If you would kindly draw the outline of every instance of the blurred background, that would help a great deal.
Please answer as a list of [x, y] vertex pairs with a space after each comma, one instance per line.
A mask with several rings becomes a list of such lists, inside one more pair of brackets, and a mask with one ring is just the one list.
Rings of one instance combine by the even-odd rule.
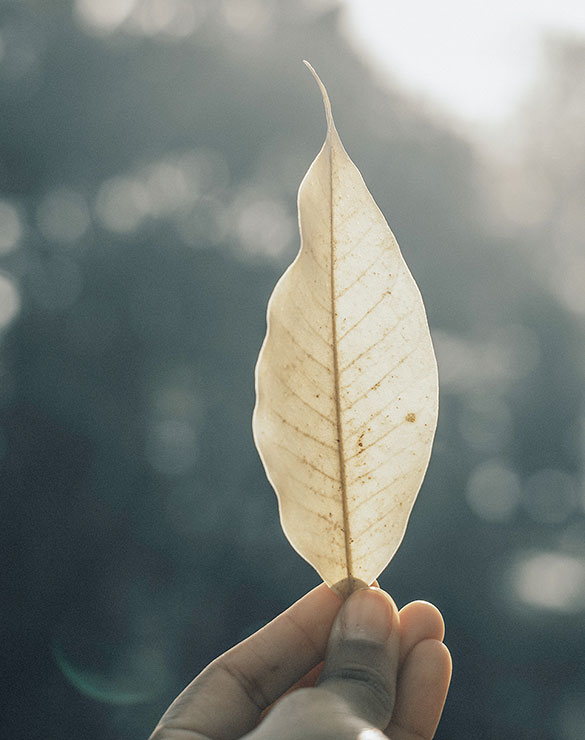
[[281, 532], [276, 505], [252, 442], [253, 367], [265, 330], [265, 307], [275, 281], [298, 250], [295, 191], [324, 138], [325, 122], [319, 92], [300, 60], [309, 58], [328, 86], [340, 135], [393, 229], [425, 299], [441, 371], [441, 411], [433, 458], [402, 547], [380, 580], [401, 605], [417, 597], [433, 601], [444, 611], [455, 676], [438, 738], [581, 740], [585, 735], [585, 343], [585, 19], [574, 3], [502, 4], [412, 2], [410, 11], [393, 2], [291, 0], [4, 0], [0, 5], [0, 541], [4, 563], [0, 573], [2, 675], [0, 736], [14, 740], [139, 740], [147, 737], [171, 698], [214, 657], [270, 619], [319, 582], [315, 572], [292, 550]]

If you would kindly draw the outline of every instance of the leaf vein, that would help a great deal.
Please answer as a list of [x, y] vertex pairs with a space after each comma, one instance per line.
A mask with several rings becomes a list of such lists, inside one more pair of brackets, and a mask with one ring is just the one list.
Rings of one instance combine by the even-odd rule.
[[388, 429], [380, 436], [375, 440], [367, 444], [359, 449], [358, 451], [347, 458], [348, 462], [366, 451], [371, 448], [405, 423], [404, 419], [402, 419]]
[[[358, 504], [352, 510], [352, 514], [375, 498], [382, 493], [400, 481], [406, 478], [411, 474], [411, 470], [409, 470], [399, 475], [394, 477], [389, 483], [379, 488], [373, 493], [369, 494], [366, 498], [358, 502]], [[393, 506], [391, 510], [395, 510]]]
[[288, 477], [293, 481], [299, 485], [307, 488], [313, 493], [320, 498], [329, 502], [335, 501], [334, 497], [331, 496], [326, 493], [315, 488], [308, 483], [288, 473]]
[[331, 426], [335, 426], [334, 422], [329, 417], [318, 410], [302, 397], [283, 380], [283, 378], [278, 375], [276, 376], [278, 379], [288, 392], [297, 398], [301, 403], [321, 417], [324, 421], [328, 422]]
[[388, 296], [389, 292], [385, 291], [382, 295], [376, 302], [373, 306], [372, 306], [362, 315], [360, 319], [355, 322], [350, 328], [346, 330], [338, 340], [339, 344], [344, 339], [368, 317]]
[[[363, 242], [366, 237], [372, 230], [376, 224], [373, 221], [363, 233], [353, 242], [351, 247], [344, 253], [337, 258], [337, 262], [342, 262], [355, 251], [358, 246]], [[357, 209], [356, 209], [352, 215], [356, 215]], [[349, 220], [349, 217], [342, 219], [345, 220]]]
[[388, 407], [392, 405], [400, 395], [404, 393], [418, 383], [419, 378], [416, 374], [410, 383], [406, 387], [396, 394], [383, 406], [376, 411], [352, 433], [352, 436], [358, 437], [371, 423], [374, 419], [388, 409]]
[[394, 458], [400, 455], [412, 446], [409, 444], [397, 451], [392, 453], [392, 454], [389, 458], [385, 459], [374, 467], [361, 474], [355, 478], [351, 481], [350, 485], [354, 485], [358, 481], [368, 476], [370, 476], [392, 460]]
[[[391, 508], [384, 512], [384, 515], [373, 521], [368, 523], [368, 525], [358, 533], [355, 536], [355, 540], [358, 540], [369, 531], [377, 524], [392, 513], [398, 508], [399, 508], [402, 502], [398, 500]], [[384, 489], [380, 489], [382, 490], [377, 493], [381, 493]]]
[[352, 282], [336, 295], [336, 300], [342, 297], [362, 279], [377, 263], [381, 255], [384, 251], [383, 248], [373, 261], [358, 275]]
[[325, 274], [329, 277], [329, 270], [320, 263], [317, 259], [312, 249], [311, 250], [308, 246], [304, 246], [303, 253], [309, 255], [313, 261], [316, 266]]
[[315, 328], [306, 316], [301, 308], [291, 299], [291, 304], [301, 318], [315, 336], [317, 336], [329, 349], [329, 343]]
[[273, 412], [282, 422], [302, 436], [303, 436], [317, 443], [334, 452], [337, 452], [337, 447], [326, 442], [300, 428], [300, 427], [289, 420], [276, 411]]
[[[362, 399], [377, 387], [379, 387], [384, 380], [390, 375], [401, 365], [415, 352], [418, 347], [418, 343], [405, 355], [377, 381], [356, 399], [353, 399], [349, 406], [345, 410], [349, 409]], [[348, 386], [352, 384], [348, 384]]]
[[288, 335], [293, 343], [304, 353], [306, 357], [310, 358], [312, 360], [329, 374], [331, 374], [331, 368], [327, 365], [319, 360], [302, 345], [294, 335], [282, 321], [279, 322], [282, 328]]
[[338, 479], [326, 473], [309, 460], [304, 456], [300, 455], [279, 442], [275, 441], [274, 445], [286, 452], [287, 452], [297, 460], [323, 476], [323, 477], [336, 483], [340, 483]]
[[[386, 330], [380, 339], [365, 349], [350, 361], [342, 370], [342, 374], [346, 372], [350, 368], [366, 354], [372, 350], [374, 346], [382, 342], [393, 333], [399, 324], [405, 319], [408, 314], [405, 314], [400, 316], [392, 326]], [[352, 384], [350, 383], [342, 387], [347, 387]]]

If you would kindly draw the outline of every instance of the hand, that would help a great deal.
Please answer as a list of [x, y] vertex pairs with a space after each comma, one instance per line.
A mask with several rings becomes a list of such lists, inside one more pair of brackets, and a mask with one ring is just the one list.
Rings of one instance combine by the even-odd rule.
[[393, 740], [431, 740], [441, 715], [451, 675], [451, 658], [443, 643], [444, 627], [439, 610], [425, 602], [413, 602], [398, 612], [390, 597], [378, 588], [364, 589], [355, 593], [344, 603], [323, 583], [262, 629], [212, 662], [177, 698], [162, 717], [150, 740], [237, 740], [246, 736], [246, 740], [383, 740], [388, 736]]

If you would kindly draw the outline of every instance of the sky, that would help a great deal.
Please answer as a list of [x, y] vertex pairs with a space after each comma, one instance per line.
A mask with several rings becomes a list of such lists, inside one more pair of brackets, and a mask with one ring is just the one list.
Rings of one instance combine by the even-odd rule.
[[347, 34], [374, 64], [386, 69], [396, 80], [454, 114], [465, 123], [486, 128], [500, 124], [512, 113], [538, 72], [541, 59], [541, 40], [547, 33], [585, 36], [585, 2], [578, 0], [433, 0], [345, 0], [347, 10], [344, 27]]

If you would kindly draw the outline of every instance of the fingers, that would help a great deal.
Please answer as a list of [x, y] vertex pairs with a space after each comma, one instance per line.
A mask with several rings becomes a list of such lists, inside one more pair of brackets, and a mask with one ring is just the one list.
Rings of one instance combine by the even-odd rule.
[[450, 681], [452, 666], [449, 651], [443, 643], [436, 639], [426, 639], [414, 646], [407, 656], [400, 674], [393, 717], [385, 733], [394, 740], [431, 740], [436, 730], [442, 711]]
[[[408, 604], [399, 611], [400, 623], [400, 658], [399, 665], [402, 666], [405, 658], [415, 645], [425, 639], [443, 640], [445, 631], [444, 621], [440, 611], [431, 603], [420, 600]], [[300, 688], [314, 687], [319, 679], [324, 663], [320, 663], [304, 676], [291, 686], [284, 696], [291, 692]], [[375, 581], [374, 586], [378, 587]], [[266, 711], [270, 711], [270, 706]]]
[[323, 667], [323, 660], [297, 681], [280, 697], [263, 711], [260, 717], [260, 721], [270, 713], [278, 703], [295, 691], [299, 689], [310, 688], [314, 687], [318, 681]]
[[[320, 678], [323, 666], [323, 661], [321, 661], [306, 674], [293, 684], [291, 686], [288, 690], [263, 712], [262, 717], [266, 716], [272, 709], [277, 702], [294, 691], [304, 688], [314, 687]], [[379, 588], [378, 580], [375, 580], [371, 585], [372, 587]]]
[[[381, 729], [388, 723], [397, 690], [395, 711], [389, 731], [393, 740], [426, 740], [432, 737], [440, 716], [450, 678], [451, 666], [449, 653], [439, 641], [443, 637], [444, 627], [440, 613], [426, 602], [415, 602], [402, 609], [399, 619], [392, 601], [376, 588], [355, 593], [346, 603], [335, 621], [342, 602], [322, 584], [257, 633], [216, 660], [188, 686], [165, 713], [151, 740], [167, 740], [183, 738], [187, 732], [193, 738], [220, 737], [224, 740], [234, 740], [254, 728], [263, 710], [299, 680], [310, 685], [319, 671], [331, 630], [325, 669], [319, 683], [325, 694], [316, 702], [317, 708], [330, 704], [344, 707], [347, 712]], [[395, 684], [399, 661], [403, 660], [398, 691]], [[309, 697], [319, 699], [310, 690]]]
[[318, 687], [343, 700], [351, 714], [372, 726], [382, 729], [389, 723], [394, 704], [400, 645], [400, 629], [397, 609], [390, 597], [381, 590], [369, 588], [358, 591], [349, 597], [341, 609], [334, 623]]
[[416, 644], [425, 639], [443, 640], [445, 632], [443, 617], [435, 606], [425, 601], [416, 601], [408, 604], [400, 610], [401, 643], [400, 648], [400, 666]]
[[203, 736], [231, 740], [240, 737], [254, 728], [263, 710], [285, 692], [289, 687], [306, 674], [323, 659], [332, 624], [341, 605], [341, 600], [325, 585], [321, 584], [262, 629], [214, 661], [183, 691], [163, 716], [151, 740], [171, 738], [167, 730], [196, 732]]
[[[374, 699], [368, 687], [372, 680], [367, 671], [373, 666], [360, 667], [359, 661], [364, 659], [363, 646], [355, 646], [358, 652], [357, 660], [337, 658], [342, 667], [332, 669], [331, 664], [335, 649], [344, 638], [338, 636], [338, 626], [347, 622], [344, 606], [334, 626], [326, 661], [328, 673], [324, 673], [317, 690], [299, 690], [289, 694], [262, 723], [254, 735], [257, 739], [284, 737], [283, 728], [294, 728], [294, 737], [314, 737], [317, 729], [319, 737], [353, 738], [364, 735], [366, 727], [375, 722], [376, 706], [380, 704], [379, 692], [374, 689]], [[440, 717], [449, 682], [451, 667], [449, 652], [440, 641], [444, 635], [444, 624], [440, 612], [433, 606], [425, 602], [413, 602], [400, 611], [400, 652], [403, 662], [399, 677], [393, 719], [386, 731], [393, 740], [431, 740]], [[311, 685], [316, 669], [296, 687]], [[368, 728], [368, 737], [387, 737]], [[372, 611], [369, 607], [365, 622], [372, 621]], [[392, 689], [385, 691], [386, 699], [381, 699], [384, 706]], [[345, 637], [345, 650], [352, 639]], [[359, 688], [359, 682], [366, 684], [363, 698], [364, 687]], [[367, 598], [354, 596], [353, 600]], [[368, 708], [374, 702], [373, 711]]]

